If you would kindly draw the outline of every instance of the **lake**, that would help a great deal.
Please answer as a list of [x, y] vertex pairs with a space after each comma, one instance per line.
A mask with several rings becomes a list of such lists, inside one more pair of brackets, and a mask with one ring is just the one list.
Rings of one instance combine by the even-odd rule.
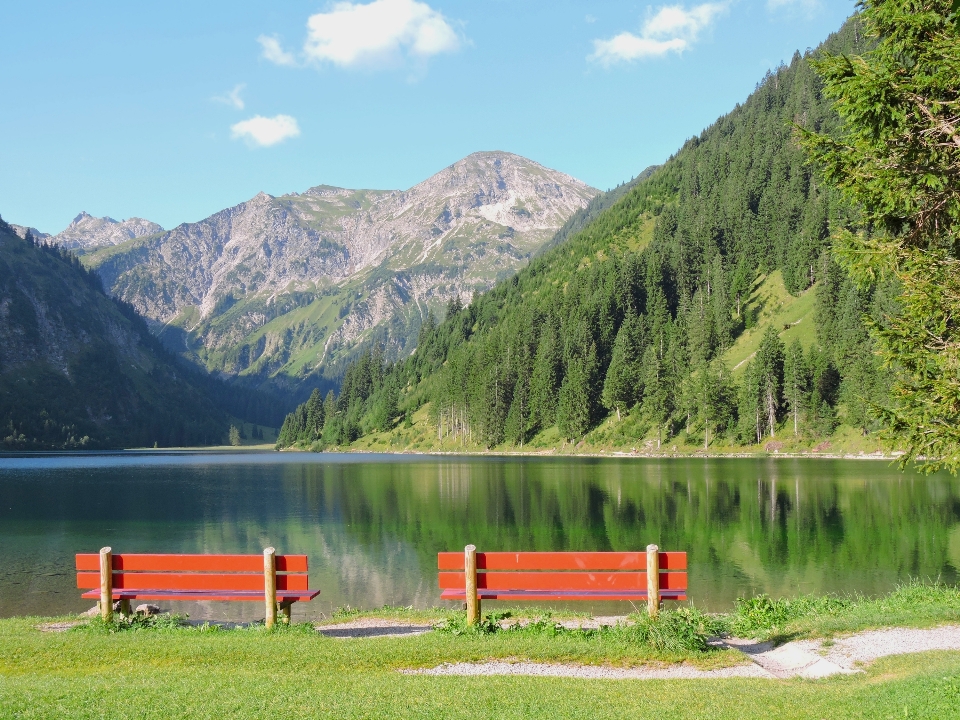
[[[886, 592], [913, 576], [956, 583], [960, 574], [960, 481], [949, 475], [904, 474], [884, 462], [818, 459], [677, 459], [429, 456], [247, 452], [156, 452], [71, 455], [0, 456], [0, 616], [51, 615], [90, 608], [75, 587], [74, 554], [111, 546], [117, 552], [258, 553], [271, 544], [280, 553], [307, 553], [311, 569], [311, 586], [323, 590], [315, 601], [294, 606], [295, 620], [328, 614], [338, 607], [439, 606], [435, 553], [473, 543], [481, 550], [643, 550], [648, 543], [689, 552], [691, 601], [706, 610], [727, 610], [738, 596], [762, 592], [778, 596], [830, 591]], [[169, 608], [199, 619], [252, 619], [263, 615], [257, 603], [172, 603]], [[580, 603], [579, 609], [623, 613], [631, 610], [627, 603]]]

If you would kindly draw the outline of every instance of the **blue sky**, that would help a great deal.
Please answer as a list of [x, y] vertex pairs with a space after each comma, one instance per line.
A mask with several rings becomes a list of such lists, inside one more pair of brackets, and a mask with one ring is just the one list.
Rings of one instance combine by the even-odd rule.
[[116, 218], [143, 217], [170, 228], [243, 201], [262, 190], [275, 195], [325, 184], [357, 188], [407, 188], [475, 150], [503, 150], [518, 153], [605, 190], [659, 162], [750, 93], [767, 69], [820, 42], [854, 11], [853, 0], [712, 0], [708, 2], [578, 2], [571, 0], [362, 0], [355, 2], [138, 1], [74, 3], [36, 1], [6, 4], [0, 15], [5, 32], [0, 51], [0, 214], [8, 221], [58, 233], [80, 210]]

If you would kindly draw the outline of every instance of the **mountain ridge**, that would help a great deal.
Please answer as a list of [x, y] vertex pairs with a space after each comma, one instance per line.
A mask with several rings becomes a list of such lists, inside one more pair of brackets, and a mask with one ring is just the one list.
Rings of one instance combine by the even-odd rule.
[[[341, 367], [365, 345], [382, 342], [394, 358], [410, 351], [422, 321], [456, 296], [463, 301], [513, 273], [551, 237], [573, 213], [587, 205], [599, 192], [570, 176], [509, 152], [486, 151], [471, 154], [406, 190], [355, 190], [318, 184], [301, 193], [273, 196], [264, 192], [194, 223], [183, 223], [170, 230], [130, 236], [115, 244], [86, 244], [82, 262], [96, 270], [111, 293], [134, 306], [173, 349], [211, 371], [240, 376], [255, 384], [270, 384], [293, 391], [312, 375], [334, 381]], [[102, 226], [119, 232], [114, 220]]]

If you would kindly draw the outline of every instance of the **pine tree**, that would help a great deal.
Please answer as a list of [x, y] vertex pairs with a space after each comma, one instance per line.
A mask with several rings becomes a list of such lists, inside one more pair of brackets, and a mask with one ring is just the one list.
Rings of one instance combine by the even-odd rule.
[[321, 438], [325, 419], [323, 401], [319, 389], [315, 388], [312, 392], [306, 404], [306, 416], [304, 426], [300, 435], [299, 440], [309, 444]]
[[757, 388], [759, 392], [759, 402], [765, 425], [771, 437], [775, 437], [776, 425], [783, 405], [782, 400], [784, 365], [784, 348], [777, 329], [771, 325], [767, 328], [762, 339], [754, 360], [757, 379]]
[[946, 0], [864, 0], [862, 18], [868, 34], [878, 40], [873, 50], [860, 56], [826, 53], [814, 64], [824, 82], [824, 94], [832, 99], [843, 123], [838, 134], [799, 129], [801, 142], [829, 182], [863, 213], [863, 233], [838, 226], [832, 239], [842, 264], [861, 285], [871, 285], [879, 279], [894, 278], [900, 287], [899, 309], [872, 326], [881, 358], [898, 374], [890, 406], [880, 409], [888, 425], [888, 440], [904, 443], [903, 465], [923, 457], [927, 471], [945, 466], [955, 473], [960, 466], [960, 383], [956, 382], [960, 363], [960, 334], [955, 319], [960, 313], [960, 131], [960, 82], [960, 4]]
[[800, 414], [809, 401], [809, 373], [804, 352], [799, 340], [794, 340], [784, 356], [784, 393], [793, 421], [795, 436], [799, 434]]
[[650, 345], [645, 353], [643, 364], [645, 371], [644, 385], [645, 389], [643, 411], [657, 427], [657, 447], [660, 448], [663, 440], [663, 430], [669, 421], [674, 409], [674, 402], [673, 381], [669, 371], [669, 365], [661, 355], [657, 345]]
[[616, 337], [612, 355], [607, 371], [602, 394], [602, 400], [605, 407], [616, 411], [618, 421], [621, 420], [621, 411], [631, 408], [642, 398], [643, 384], [643, 376], [641, 362], [643, 351], [643, 328], [642, 321], [631, 309], [624, 320]]
[[589, 392], [589, 370], [582, 361], [574, 361], [568, 367], [560, 388], [557, 412], [557, 426], [563, 436], [570, 441], [583, 436], [589, 428], [591, 423], [589, 408], [590, 403]]
[[530, 423], [534, 431], [546, 429], [556, 423], [557, 396], [562, 376], [562, 352], [552, 327], [548, 326], [541, 335], [534, 363], [530, 384]]

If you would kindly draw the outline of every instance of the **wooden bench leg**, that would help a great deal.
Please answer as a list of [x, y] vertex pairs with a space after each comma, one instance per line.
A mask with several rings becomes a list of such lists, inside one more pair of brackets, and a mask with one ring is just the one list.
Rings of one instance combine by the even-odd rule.
[[100, 551], [99, 563], [100, 569], [100, 611], [101, 617], [104, 622], [110, 622], [112, 619], [113, 605], [112, 592], [112, 549], [109, 547], [103, 547]]
[[119, 612], [126, 617], [130, 617], [132, 614], [131, 605], [131, 601], [128, 599], [120, 600]]
[[269, 629], [275, 625], [277, 613], [276, 570], [275, 551], [274, 547], [269, 547], [264, 550], [264, 570], [265, 592], [265, 626]]
[[477, 571], [476, 548], [473, 544], [465, 546], [465, 594], [467, 618], [467, 625], [476, 625], [480, 618], [480, 601], [477, 589]]
[[659, 560], [659, 547], [655, 544], [651, 544], [647, 546], [647, 575], [648, 597], [648, 614], [652, 619], [658, 616], [660, 605]]
[[279, 604], [279, 609], [282, 617], [282, 621], [287, 625], [291, 625], [292, 604], [294, 604], [290, 601], [284, 601]]

